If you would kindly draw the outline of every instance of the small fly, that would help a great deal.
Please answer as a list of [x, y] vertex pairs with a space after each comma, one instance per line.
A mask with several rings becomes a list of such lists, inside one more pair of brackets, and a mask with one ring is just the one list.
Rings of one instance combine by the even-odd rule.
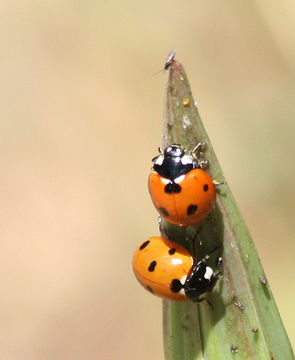
[[164, 69], [158, 71], [153, 75], [156, 75], [161, 72], [166, 70], [170, 67], [174, 60], [176, 52], [175, 50], [171, 50], [165, 62]]
[[173, 49], [169, 54], [167, 59], [165, 63], [164, 70], [167, 70], [171, 65], [174, 60], [176, 53], [175, 49], [174, 51]]

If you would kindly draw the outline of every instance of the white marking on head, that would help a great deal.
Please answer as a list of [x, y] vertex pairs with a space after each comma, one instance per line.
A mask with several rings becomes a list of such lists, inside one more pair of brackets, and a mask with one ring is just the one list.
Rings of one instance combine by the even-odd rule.
[[182, 175], [174, 179], [174, 182], [178, 184], [184, 180], [185, 176], [186, 175]]
[[182, 164], [184, 165], [188, 164], [192, 164], [193, 162], [190, 156], [186, 155], [184, 155], [181, 159]]
[[158, 165], [162, 165], [164, 157], [161, 155], [159, 155], [155, 160], [155, 162], [154, 163]]
[[176, 148], [176, 152], [175, 150], [177, 156], [181, 156], [182, 152], [182, 149], [180, 148]]
[[213, 271], [211, 267], [207, 266], [206, 267], [206, 271], [204, 275], [204, 278], [208, 280], [210, 280], [213, 274]]

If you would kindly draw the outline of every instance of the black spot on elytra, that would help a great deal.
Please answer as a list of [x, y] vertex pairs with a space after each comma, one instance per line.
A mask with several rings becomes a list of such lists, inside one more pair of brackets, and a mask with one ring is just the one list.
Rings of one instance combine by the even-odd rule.
[[157, 262], [156, 261], [152, 261], [149, 266], [148, 270], [149, 272], [153, 272], [154, 271], [157, 264]]
[[190, 205], [189, 207], [188, 205], [187, 211], [187, 215], [192, 215], [197, 211], [198, 207], [197, 205]]
[[151, 288], [153, 287], [151, 287], [148, 285], [147, 284], [146, 288], [149, 292], [154, 293], [154, 290]]
[[178, 293], [183, 287], [183, 286], [180, 281], [181, 280], [175, 279], [174, 278], [171, 282], [170, 287], [171, 287], [171, 291], [175, 293]]
[[180, 193], [181, 191], [181, 186], [178, 184], [174, 182], [172, 182], [168, 183], [165, 187], [165, 192], [169, 194], [176, 193]]
[[203, 187], [204, 192], [207, 192], [209, 188], [208, 184], [205, 184]]
[[148, 240], [143, 243], [142, 244], [139, 249], [142, 250], [151, 242]]
[[168, 217], [169, 215], [169, 214], [166, 208], [162, 207], [161, 207], [158, 209], [163, 215]]
[[169, 248], [169, 254], [172, 255], [176, 252], [176, 249], [175, 248], [171, 248], [170, 250]]

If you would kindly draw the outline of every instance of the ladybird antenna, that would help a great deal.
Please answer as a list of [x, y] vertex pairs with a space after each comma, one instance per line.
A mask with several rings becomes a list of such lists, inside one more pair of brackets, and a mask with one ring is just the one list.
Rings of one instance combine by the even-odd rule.
[[[198, 235], [199, 234], [201, 230], [201, 226], [200, 225], [193, 235], [191, 242], [192, 242], [192, 254], [195, 259], [196, 256], [196, 252], [197, 254], [196, 247], [196, 242]], [[185, 231], [186, 233], [186, 229], [185, 227]], [[188, 238], [187, 235], [186, 238]]]
[[193, 256], [195, 259], [196, 255], [196, 242], [197, 234], [196, 232], [196, 236], [193, 237], [192, 242], [192, 246]]
[[195, 234], [191, 240], [190, 239], [190, 235], [188, 231], [187, 227], [184, 228], [184, 233], [185, 239], [188, 244], [188, 249], [191, 253], [193, 257], [194, 259], [195, 257], [196, 250], [195, 247]]
[[221, 248], [221, 245], [216, 245], [215, 247], [208, 252], [209, 253], [205, 255], [204, 258], [199, 261], [198, 264], [199, 266], [202, 263], [206, 263], [210, 257], [214, 252], [220, 248]]
[[161, 146], [158, 147], [158, 152], [162, 155], [163, 154], [163, 150]]
[[212, 249], [210, 250], [208, 254], [207, 253], [208, 258], [217, 250], [222, 247], [221, 246], [219, 243], [218, 245], [217, 245]]

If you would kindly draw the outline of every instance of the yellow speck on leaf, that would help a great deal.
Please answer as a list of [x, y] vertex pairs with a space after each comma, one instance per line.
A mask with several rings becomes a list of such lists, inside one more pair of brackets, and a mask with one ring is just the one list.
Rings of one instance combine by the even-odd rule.
[[189, 106], [190, 102], [190, 99], [189, 98], [185, 98], [183, 101], [183, 106], [186, 106], [184, 107]]

